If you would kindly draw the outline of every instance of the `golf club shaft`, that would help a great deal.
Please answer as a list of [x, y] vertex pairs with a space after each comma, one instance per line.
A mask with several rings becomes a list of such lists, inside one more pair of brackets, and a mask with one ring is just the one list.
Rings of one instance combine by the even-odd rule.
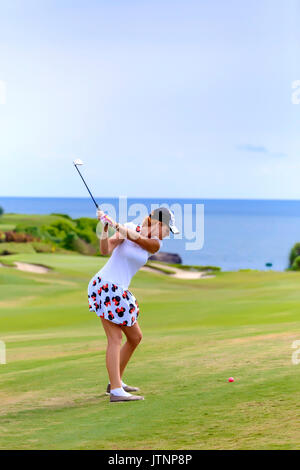
[[95, 200], [93, 196], [86, 183], [77, 166], [78, 165], [74, 165], [76, 168], [79, 174], [87, 189], [97, 209], [99, 209], [99, 206]]

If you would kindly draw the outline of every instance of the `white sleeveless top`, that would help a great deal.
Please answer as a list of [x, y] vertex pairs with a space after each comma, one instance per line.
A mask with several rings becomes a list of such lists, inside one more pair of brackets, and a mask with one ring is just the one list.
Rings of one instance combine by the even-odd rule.
[[[104, 280], [111, 282], [125, 289], [127, 289], [130, 284], [132, 278], [136, 273], [147, 261], [151, 254], [147, 251], [135, 243], [125, 238], [124, 241], [114, 249], [110, 258], [101, 270], [96, 274]], [[123, 224], [124, 226], [137, 231], [137, 226], [131, 222]], [[161, 248], [163, 242], [157, 238], [159, 237], [153, 237], [158, 240]]]

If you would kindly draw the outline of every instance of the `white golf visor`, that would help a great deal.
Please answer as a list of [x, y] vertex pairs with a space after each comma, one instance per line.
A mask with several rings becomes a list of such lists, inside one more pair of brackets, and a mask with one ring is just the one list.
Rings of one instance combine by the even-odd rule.
[[152, 219], [158, 220], [165, 224], [169, 226], [170, 229], [173, 234], [177, 234], [180, 233], [178, 229], [175, 224], [175, 217], [172, 211], [166, 208], [162, 207], [157, 209], [156, 209], [150, 214]]

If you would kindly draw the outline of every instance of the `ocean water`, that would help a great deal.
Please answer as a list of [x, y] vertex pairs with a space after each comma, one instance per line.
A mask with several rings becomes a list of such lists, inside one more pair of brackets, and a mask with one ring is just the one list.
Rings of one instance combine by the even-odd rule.
[[[195, 220], [196, 205], [204, 205], [204, 218], [201, 224], [204, 235], [204, 243], [201, 249], [191, 250], [187, 249], [187, 243], [192, 241], [185, 238], [164, 240], [162, 251], [166, 251], [180, 254], [184, 264], [220, 266], [224, 270], [255, 269], [264, 270], [266, 263], [272, 263], [274, 271], [287, 269], [289, 252], [294, 243], [300, 241], [300, 201], [252, 200], [215, 200], [167, 199], [128, 199], [127, 206], [133, 208], [133, 204], [144, 204], [149, 210], [152, 203], [161, 204], [179, 204], [181, 208], [185, 205], [185, 214], [193, 215]], [[89, 198], [22, 198], [0, 197], [0, 205], [8, 212], [35, 214], [49, 214], [55, 212], [68, 214], [74, 218], [84, 216], [95, 217], [95, 208]], [[101, 199], [98, 203], [112, 204], [116, 209], [117, 215], [119, 203], [117, 199]], [[132, 220], [133, 216], [129, 215], [127, 220]]]

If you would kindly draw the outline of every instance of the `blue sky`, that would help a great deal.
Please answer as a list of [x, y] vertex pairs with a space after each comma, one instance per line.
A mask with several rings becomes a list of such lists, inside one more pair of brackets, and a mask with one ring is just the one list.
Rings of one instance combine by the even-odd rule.
[[72, 167], [72, 160], [79, 157], [85, 161], [84, 174], [97, 196], [221, 198], [299, 198], [300, 106], [291, 104], [292, 82], [300, 78], [298, 17], [300, 0], [253, 0], [247, 3], [236, 0], [171, 0], [116, 0], [112, 1], [74, 0], [11, 0], [1, 4], [0, 29], [0, 79], [7, 85], [6, 104], [0, 104], [0, 196], [86, 196], [85, 190]]

